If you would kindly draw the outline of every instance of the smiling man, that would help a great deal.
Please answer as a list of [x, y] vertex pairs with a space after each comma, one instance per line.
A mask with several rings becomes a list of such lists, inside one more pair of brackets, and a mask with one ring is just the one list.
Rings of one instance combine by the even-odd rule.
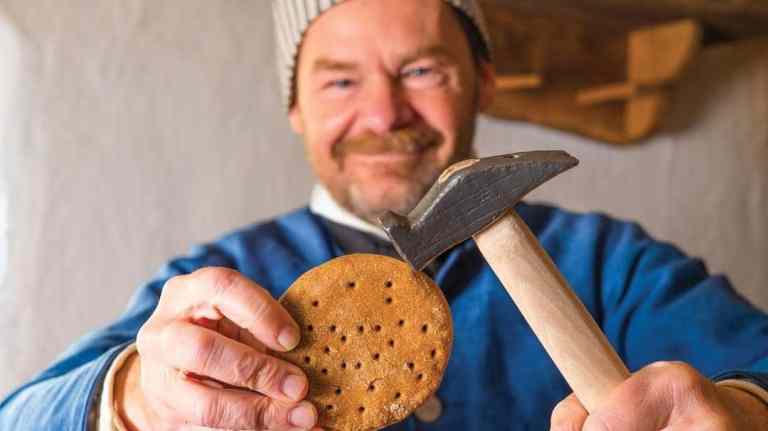
[[[299, 368], [275, 358], [270, 352], [290, 350], [299, 343], [299, 331], [291, 317], [275, 300], [303, 272], [344, 253], [364, 252], [396, 255], [374, 218], [385, 210], [408, 213], [446, 166], [472, 155], [476, 115], [492, 101], [495, 81], [481, 15], [474, 0], [274, 0], [280, 72], [290, 124], [304, 139], [307, 157], [319, 183], [307, 208], [234, 232], [169, 263], [158, 277], [139, 289], [124, 317], [74, 345], [60, 361], [0, 403], [0, 430], [89, 430], [312, 429], [317, 425], [317, 409], [305, 400], [309, 381]], [[768, 317], [737, 295], [724, 277], [710, 276], [701, 262], [687, 257], [672, 246], [651, 240], [638, 226], [595, 215], [578, 215], [551, 207], [520, 204], [517, 208], [634, 373], [590, 415], [573, 396], [471, 240], [449, 250], [427, 269], [450, 300], [455, 330], [454, 352], [438, 395], [394, 430], [632, 430], [768, 430]]]
[[[454, 162], [468, 158], [472, 153], [472, 143], [477, 112], [490, 104], [494, 90], [493, 72], [485, 51], [474, 56], [464, 30], [474, 24], [465, 16], [459, 17], [450, 7], [438, 2], [352, 2], [343, 3], [317, 19], [306, 31], [291, 88], [297, 89], [289, 97], [291, 125], [303, 136], [311, 164], [320, 181], [341, 206], [368, 220], [388, 209], [406, 213], [416, 204], [444, 168]], [[475, 45], [484, 46], [480, 35], [474, 35]], [[280, 6], [290, 12], [292, 1]]]

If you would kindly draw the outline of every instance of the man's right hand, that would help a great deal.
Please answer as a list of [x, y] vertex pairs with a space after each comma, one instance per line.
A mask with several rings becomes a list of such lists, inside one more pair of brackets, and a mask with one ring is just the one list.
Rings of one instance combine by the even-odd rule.
[[124, 423], [133, 430], [197, 430], [202, 429], [251, 430], [305, 430], [316, 426], [317, 412], [309, 402], [302, 401], [307, 394], [308, 380], [300, 368], [268, 354], [270, 350], [285, 351], [293, 349], [299, 343], [300, 329], [284, 308], [264, 289], [234, 270], [222, 268], [205, 268], [191, 274], [170, 279], [164, 287], [157, 308], [139, 332], [137, 339], [138, 354], [129, 360], [117, 375], [115, 389], [115, 401]]

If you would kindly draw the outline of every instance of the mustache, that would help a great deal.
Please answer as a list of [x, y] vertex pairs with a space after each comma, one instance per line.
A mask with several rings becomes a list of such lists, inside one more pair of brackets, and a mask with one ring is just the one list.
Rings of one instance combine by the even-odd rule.
[[332, 148], [332, 157], [338, 162], [350, 154], [356, 154], [373, 155], [391, 153], [399, 153], [408, 154], [417, 153], [441, 143], [442, 137], [437, 131], [430, 128], [411, 128], [398, 130], [384, 135], [377, 135], [369, 132], [352, 138], [341, 141]]

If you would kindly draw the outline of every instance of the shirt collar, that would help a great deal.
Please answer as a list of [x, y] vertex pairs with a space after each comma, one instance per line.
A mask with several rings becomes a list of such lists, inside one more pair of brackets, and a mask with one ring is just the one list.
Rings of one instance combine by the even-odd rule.
[[320, 184], [316, 184], [313, 189], [310, 200], [309, 208], [311, 212], [339, 224], [367, 233], [371, 234], [386, 241], [390, 241], [383, 228], [367, 221], [355, 215], [337, 203], [330, 193], [327, 188]]

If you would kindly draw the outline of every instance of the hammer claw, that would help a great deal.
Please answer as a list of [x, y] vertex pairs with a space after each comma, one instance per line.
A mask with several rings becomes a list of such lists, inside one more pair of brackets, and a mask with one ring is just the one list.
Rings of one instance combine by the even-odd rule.
[[411, 213], [406, 217], [390, 212], [381, 217], [380, 221], [401, 256], [415, 268], [420, 271], [433, 259], [451, 247], [468, 239], [503, 216], [505, 212], [516, 205], [526, 194], [551, 178], [577, 165], [579, 161], [562, 151], [533, 151], [491, 157], [460, 162], [448, 168]]

